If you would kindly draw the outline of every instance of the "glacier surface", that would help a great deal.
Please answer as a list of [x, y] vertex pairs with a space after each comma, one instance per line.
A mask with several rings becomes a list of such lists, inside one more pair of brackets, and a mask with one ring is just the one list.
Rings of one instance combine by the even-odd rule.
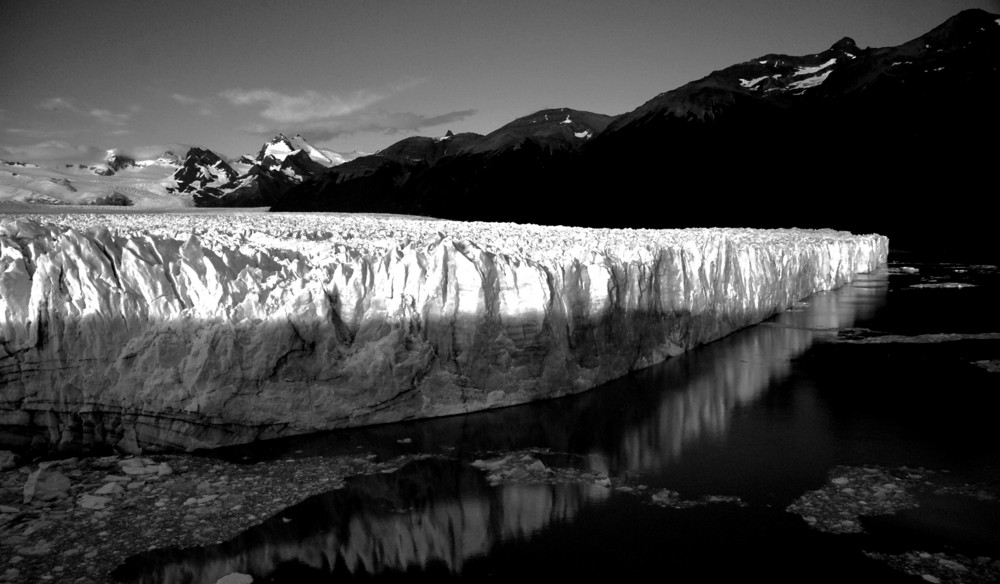
[[886, 262], [887, 238], [830, 231], [723, 229], [652, 230], [598, 229], [459, 222], [386, 216], [182, 214], [0, 216], [0, 443], [68, 448], [106, 444], [130, 451], [151, 447], [194, 449], [343, 427], [469, 412], [577, 393], [760, 321], [817, 291], [838, 287]]

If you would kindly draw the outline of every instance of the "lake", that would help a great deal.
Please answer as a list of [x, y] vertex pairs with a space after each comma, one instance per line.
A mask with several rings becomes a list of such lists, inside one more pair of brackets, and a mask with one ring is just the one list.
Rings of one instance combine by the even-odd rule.
[[[315, 496], [216, 546], [183, 550], [154, 550], [129, 559], [114, 575], [127, 582], [200, 582], [206, 573], [249, 572], [256, 582], [328, 582], [344, 580], [570, 578], [647, 579], [714, 581], [759, 578], [771, 582], [920, 581], [867, 554], [917, 552], [1000, 558], [1000, 506], [994, 498], [968, 496], [968, 492], [995, 493], [1000, 480], [1000, 443], [995, 433], [1000, 372], [992, 372], [1000, 358], [1000, 273], [995, 266], [891, 258], [889, 267], [835, 291], [817, 294], [771, 320], [577, 396], [476, 414], [291, 438], [204, 453], [240, 462], [365, 451], [383, 458], [419, 453], [433, 455], [393, 473], [354, 477], [344, 488]], [[825, 533], [786, 508], [804, 494], [828, 485], [840, 468], [893, 470], [957, 486], [952, 492], [919, 492], [918, 506], [890, 515], [861, 516], [862, 533]]]

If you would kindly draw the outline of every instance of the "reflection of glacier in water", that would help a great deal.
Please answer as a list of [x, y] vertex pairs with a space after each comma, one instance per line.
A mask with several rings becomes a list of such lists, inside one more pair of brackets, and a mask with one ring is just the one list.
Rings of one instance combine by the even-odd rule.
[[[297, 579], [291, 572], [316, 574], [369, 574], [417, 569], [459, 574], [470, 559], [487, 555], [498, 543], [529, 539], [552, 525], [571, 522], [584, 506], [609, 498], [608, 488], [576, 484], [491, 486], [467, 462], [483, 451], [499, 451], [533, 446], [586, 455], [578, 459], [584, 467], [617, 476], [663, 470], [680, 457], [686, 445], [704, 437], [724, 435], [734, 410], [755, 400], [789, 373], [790, 361], [805, 352], [815, 341], [869, 319], [885, 301], [887, 278], [884, 272], [864, 276], [839, 290], [815, 295], [802, 307], [584, 395], [479, 414], [339, 432], [311, 438], [284, 440], [282, 457], [293, 449], [309, 455], [379, 443], [394, 444], [399, 437], [409, 437], [417, 450], [436, 451], [448, 444], [451, 454], [466, 462], [430, 460], [411, 464], [396, 473], [356, 477], [343, 489], [314, 497], [223, 543], [189, 551], [156, 551], [133, 557], [116, 575], [133, 582], [210, 582], [235, 571], [287, 581]], [[239, 446], [226, 455], [238, 458], [254, 449]]]
[[658, 387], [678, 390], [661, 392], [659, 402], [646, 419], [626, 429], [621, 436], [620, 443], [609, 451], [595, 450], [591, 460], [598, 465], [606, 459], [608, 467], [594, 470], [648, 472], [661, 469], [682, 452], [685, 444], [707, 434], [720, 435], [724, 433], [733, 409], [757, 399], [768, 387], [788, 375], [791, 360], [805, 352], [819, 338], [835, 335], [838, 329], [852, 327], [858, 320], [868, 318], [885, 302], [887, 279], [885, 272], [861, 275], [856, 282], [835, 291], [819, 293], [809, 298], [807, 307], [782, 313], [768, 321], [671, 360], [650, 372]]
[[431, 459], [411, 464], [394, 473], [363, 476], [348, 480], [345, 488], [310, 498], [227, 542], [197, 550], [152, 552], [133, 557], [113, 575], [120, 580], [141, 583], [180, 582], [213, 582], [232, 572], [292, 579], [290, 572], [319, 574], [344, 573], [356, 575], [434, 567], [458, 574], [469, 559], [484, 555], [498, 542], [529, 537], [552, 523], [570, 521], [583, 504], [608, 497], [609, 489], [588, 485], [511, 485], [489, 488], [481, 474], [462, 462]]

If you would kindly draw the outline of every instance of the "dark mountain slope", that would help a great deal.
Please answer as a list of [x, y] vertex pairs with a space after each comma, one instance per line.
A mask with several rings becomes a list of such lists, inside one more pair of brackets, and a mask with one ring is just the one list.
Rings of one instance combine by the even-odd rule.
[[211, 188], [205, 188], [194, 194], [194, 201], [198, 207], [269, 207], [280, 201], [284, 194], [295, 185], [325, 172], [332, 161], [298, 136], [290, 140], [283, 135], [279, 135], [264, 143], [255, 157], [244, 156], [239, 159], [240, 164], [252, 164], [243, 175], [232, 176], [228, 182]]
[[604, 130], [615, 117], [606, 115], [563, 108], [543, 110], [514, 120], [466, 147], [461, 152], [470, 154], [503, 152], [531, 143], [550, 151], [578, 149], [590, 138]]
[[203, 191], [223, 184], [236, 178], [237, 174], [229, 165], [216, 154], [210, 150], [193, 147], [187, 152], [181, 166], [171, 175], [177, 186], [176, 190], [182, 193], [193, 192], [197, 194]]
[[[965, 11], [922, 37], [896, 48], [857, 50], [848, 38], [821, 54], [801, 58], [773, 55], [725, 69], [679, 89], [661, 95], [616, 121], [583, 152], [583, 166], [599, 164], [638, 169], [618, 176], [603, 172], [590, 180], [594, 192], [625, 192], [631, 204], [577, 217], [577, 222], [652, 226], [727, 225], [836, 227], [855, 230], [888, 232], [902, 245], [919, 244], [921, 239], [946, 234], [975, 243], [984, 232], [984, 222], [975, 211], [990, 179], [995, 151], [983, 142], [1000, 128], [997, 104], [1000, 97], [1000, 27], [996, 16], [980, 11]], [[662, 203], [670, 210], [665, 215], [637, 217], [628, 209], [645, 208]], [[808, 70], [836, 59], [823, 70], [795, 76], [789, 69]], [[824, 76], [822, 83], [806, 88], [800, 81]]]
[[391, 211], [461, 219], [508, 220], [598, 226], [669, 227], [698, 226], [824, 227], [888, 233], [897, 245], [985, 243], [992, 219], [978, 210], [992, 189], [1000, 114], [1000, 23], [997, 15], [969, 9], [922, 36], [898, 47], [861, 49], [848, 37], [817, 54], [801, 56], [771, 54], [732, 66], [657, 96], [633, 111], [614, 118], [569, 111], [570, 123], [589, 123], [589, 129], [555, 127], [565, 119], [561, 110], [547, 110], [518, 120], [456, 151], [411, 161], [402, 156], [378, 161], [354, 161], [367, 170], [348, 174], [342, 166], [294, 188], [273, 210]]
[[564, 166], [581, 147], [609, 123], [611, 116], [563, 108], [541, 111], [518, 119], [485, 136], [468, 133], [435, 138], [413, 137], [402, 140], [373, 155], [359, 158], [329, 170], [324, 175], [290, 190], [283, 199], [272, 207], [272, 211], [365, 211], [422, 214], [468, 219], [483, 218], [484, 212], [495, 220], [525, 220], [536, 215], [516, 212], [522, 205], [515, 199], [520, 192], [536, 192], [556, 175], [552, 170]]

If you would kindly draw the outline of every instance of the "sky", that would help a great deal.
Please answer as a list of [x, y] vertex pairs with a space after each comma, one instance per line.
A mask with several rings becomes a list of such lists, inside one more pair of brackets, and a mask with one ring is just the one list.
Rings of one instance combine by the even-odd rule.
[[96, 162], [111, 148], [141, 158], [198, 145], [232, 158], [255, 151], [276, 133], [301, 134], [314, 145], [342, 152], [373, 152], [411, 135], [441, 136], [447, 131], [487, 133], [516, 118], [549, 107], [566, 107], [609, 114], [627, 113], [657, 95], [730, 65], [769, 53], [808, 54], [820, 52], [847, 35], [863, 47], [893, 46], [919, 36], [965, 8], [981, 8], [1000, 14], [1000, 0], [568, 0], [263, 0], [133, 1], [0, 0], [0, 157], [35, 163]]

